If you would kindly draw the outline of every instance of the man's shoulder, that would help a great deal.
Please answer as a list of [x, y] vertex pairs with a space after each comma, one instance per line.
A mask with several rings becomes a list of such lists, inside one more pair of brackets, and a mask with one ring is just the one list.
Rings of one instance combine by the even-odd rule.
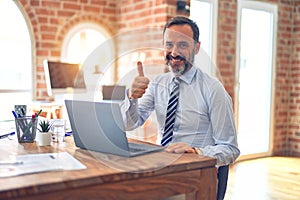
[[206, 82], [208, 84], [214, 84], [218, 83], [219, 85], [220, 81], [217, 77], [210, 75], [205, 72], [204, 72], [199, 68], [195, 69], [197, 70], [197, 77], [203, 80], [203, 82]]
[[153, 79], [154, 82], [158, 82], [167, 81], [171, 79], [171, 75], [170, 72], [166, 72], [168, 73], [164, 73], [156, 75]]

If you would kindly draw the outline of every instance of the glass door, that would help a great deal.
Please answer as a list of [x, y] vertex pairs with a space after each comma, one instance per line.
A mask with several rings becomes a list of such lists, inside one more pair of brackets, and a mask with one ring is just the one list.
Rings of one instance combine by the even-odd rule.
[[235, 106], [236, 121], [238, 134], [238, 141], [242, 156], [247, 155], [269, 154], [272, 146], [271, 142], [272, 104], [272, 83], [275, 48], [276, 19], [277, 7], [273, 5], [259, 2], [243, 1], [240, 0], [238, 8], [238, 30], [237, 53], [236, 93]]

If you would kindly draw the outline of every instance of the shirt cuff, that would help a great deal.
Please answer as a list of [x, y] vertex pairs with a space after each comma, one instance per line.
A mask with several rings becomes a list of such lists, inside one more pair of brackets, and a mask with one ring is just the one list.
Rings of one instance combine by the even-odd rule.
[[137, 106], [138, 99], [135, 99], [129, 98], [128, 93], [129, 95], [129, 89], [126, 90], [125, 100], [126, 104], [125, 102], [126, 106], [126, 110], [130, 109], [128, 108], [132, 106]]

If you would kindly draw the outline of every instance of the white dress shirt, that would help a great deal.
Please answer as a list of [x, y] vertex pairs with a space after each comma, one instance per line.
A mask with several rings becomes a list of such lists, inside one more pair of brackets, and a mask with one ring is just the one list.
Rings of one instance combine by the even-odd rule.
[[[226, 165], [234, 162], [240, 153], [237, 143], [236, 131], [231, 97], [228, 94], [221, 83], [216, 79], [209, 76], [194, 66], [187, 72], [180, 76], [180, 88], [179, 103], [177, 108], [175, 124], [174, 125], [172, 143], [181, 142], [188, 143], [191, 147], [195, 147], [200, 149], [203, 155], [213, 157], [217, 159], [217, 165]], [[151, 81], [147, 90], [141, 99], [130, 99], [126, 98], [121, 105], [125, 125], [127, 130], [132, 130], [142, 125], [147, 119], [154, 110], [155, 110], [158, 124], [158, 138], [157, 143], [160, 143], [164, 126], [169, 95], [171, 91], [173, 74], [171, 72], [159, 75]]]

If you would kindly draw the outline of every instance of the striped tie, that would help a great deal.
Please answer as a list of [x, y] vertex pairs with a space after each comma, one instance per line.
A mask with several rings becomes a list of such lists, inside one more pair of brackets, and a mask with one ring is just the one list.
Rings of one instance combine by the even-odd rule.
[[162, 139], [161, 141], [161, 145], [164, 146], [168, 144], [172, 139], [173, 133], [173, 128], [175, 121], [176, 113], [176, 109], [178, 104], [179, 94], [179, 78], [174, 78], [173, 83], [174, 84], [173, 89], [170, 95], [170, 98], [168, 104], [166, 118], [165, 122], [165, 126]]

